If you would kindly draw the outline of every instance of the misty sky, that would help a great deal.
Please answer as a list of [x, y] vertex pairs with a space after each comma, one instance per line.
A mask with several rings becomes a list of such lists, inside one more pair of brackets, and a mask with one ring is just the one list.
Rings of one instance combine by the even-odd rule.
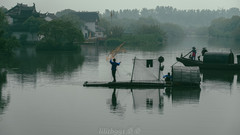
[[34, 2], [36, 5], [37, 11], [39, 11], [43, 13], [46, 12], [50, 12], [54, 13], [58, 11], [60, 11], [64, 9], [72, 9], [78, 11], [95, 11], [104, 12], [106, 8], [107, 9], [111, 10], [130, 9], [139, 9], [146, 8], [151, 9], [156, 7], [157, 6], [171, 6], [178, 9], [223, 9], [221, 8], [228, 9], [234, 7], [240, 8], [240, 0], [63, 0], [65, 1], [57, 0], [0, 0], [0, 6], [3, 6], [9, 9], [13, 7], [18, 3], [22, 3], [27, 4], [32, 6]]

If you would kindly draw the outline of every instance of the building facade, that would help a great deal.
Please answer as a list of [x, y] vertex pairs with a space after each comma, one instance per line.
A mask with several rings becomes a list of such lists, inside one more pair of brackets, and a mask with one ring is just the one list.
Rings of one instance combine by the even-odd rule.
[[80, 19], [81, 20], [84, 22], [84, 27], [83, 25], [82, 30], [85, 40], [92, 40], [100, 38], [104, 38], [105, 37], [103, 31], [104, 33], [104, 29], [98, 26], [98, 22], [100, 21], [99, 18], [99, 13], [97, 12], [76, 12], [75, 15], [77, 15]]

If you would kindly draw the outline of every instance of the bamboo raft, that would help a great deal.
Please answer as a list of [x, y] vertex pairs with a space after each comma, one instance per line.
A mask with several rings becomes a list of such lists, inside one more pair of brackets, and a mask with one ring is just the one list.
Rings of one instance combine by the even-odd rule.
[[[197, 67], [186, 67], [176, 66], [172, 68], [173, 75], [174, 75], [171, 82], [167, 82], [161, 79], [160, 75], [163, 70], [163, 66], [161, 66], [161, 64], [164, 60], [164, 59], [161, 55], [157, 60], [156, 62], [156, 58], [154, 63], [156, 63], [157, 61], [160, 62], [156, 64], [160, 64], [158, 65], [154, 65], [158, 68], [158, 73], [155, 71], [154, 75], [158, 75], [158, 79], [136, 81], [133, 77], [135, 66], [135, 61], [141, 59], [134, 58], [132, 73], [131, 80], [129, 81], [108, 82], [97, 82], [99, 81], [91, 82], [87, 82], [89, 81], [84, 82], [83, 86], [86, 87], [100, 87], [119, 88], [143, 88], [147, 89], [154, 88], [161, 88], [177, 86], [188, 86], [193, 87], [198, 86], [199, 88], [200, 82], [200, 77], [199, 68]], [[143, 64], [145, 68], [152, 68], [153, 66], [153, 60], [145, 59], [144, 58]], [[146, 76], [142, 76], [143, 78]], [[148, 62], [149, 64], [149, 65], [147, 64]]]
[[101, 87], [118, 88], [157, 88], [172, 87], [172, 83], [165, 83], [167, 82], [160, 80], [162, 81], [134, 81], [130, 82], [132, 81], [122, 82], [90, 82], [86, 81], [83, 85], [85, 87]]

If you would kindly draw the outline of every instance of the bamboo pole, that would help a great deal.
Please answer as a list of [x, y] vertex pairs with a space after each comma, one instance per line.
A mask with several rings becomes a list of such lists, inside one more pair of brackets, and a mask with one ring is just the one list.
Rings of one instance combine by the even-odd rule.
[[134, 59], [132, 72], [131, 78], [131, 82], [132, 84], [134, 70], [135, 66], [135, 64], [136, 56]]

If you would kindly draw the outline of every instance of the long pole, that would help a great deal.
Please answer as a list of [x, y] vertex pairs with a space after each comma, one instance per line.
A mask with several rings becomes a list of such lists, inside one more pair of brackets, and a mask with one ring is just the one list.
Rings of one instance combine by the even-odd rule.
[[193, 51], [190, 51], [190, 52], [183, 56], [183, 59], [185, 57]]
[[[193, 51], [190, 51], [190, 52], [183, 56], [183, 59], [185, 57]], [[178, 61], [174, 63], [171, 67], [173, 67], [176, 63], [177, 65]]]
[[158, 77], [158, 81], [160, 81], [160, 77], [161, 69], [161, 63], [160, 61], [159, 70]]
[[131, 79], [131, 84], [133, 80], [134, 69], [135, 67], [135, 63], [136, 57], [134, 59], [132, 72]]

